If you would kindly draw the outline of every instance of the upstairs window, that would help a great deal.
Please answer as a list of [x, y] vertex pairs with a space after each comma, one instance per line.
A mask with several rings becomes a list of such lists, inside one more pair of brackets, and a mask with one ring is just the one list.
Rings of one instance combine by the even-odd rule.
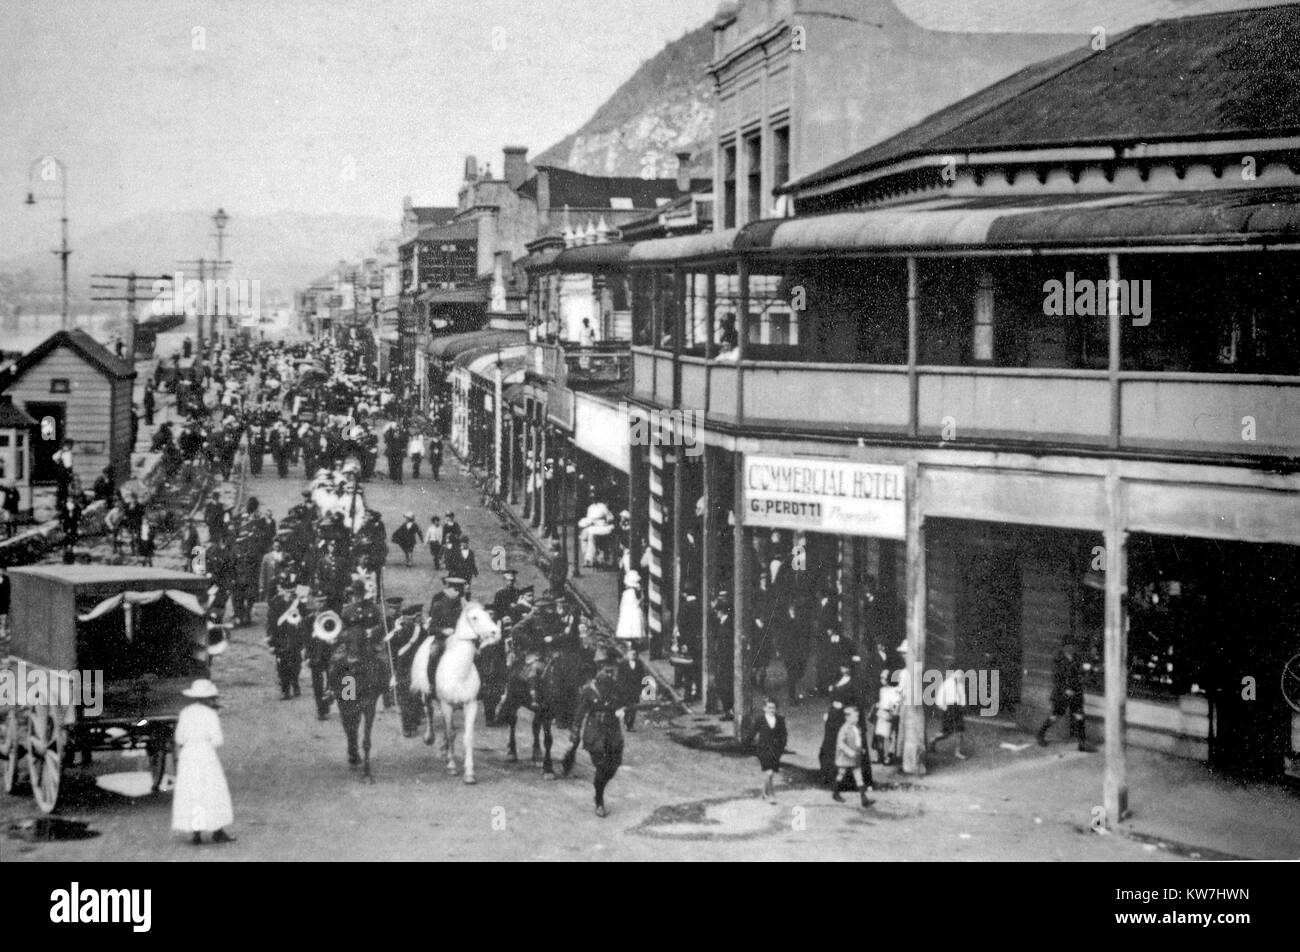
[[746, 138], [745, 144], [747, 194], [747, 214], [746, 221], [757, 221], [763, 217], [764, 196], [762, 190], [762, 147], [761, 134], [755, 134]]

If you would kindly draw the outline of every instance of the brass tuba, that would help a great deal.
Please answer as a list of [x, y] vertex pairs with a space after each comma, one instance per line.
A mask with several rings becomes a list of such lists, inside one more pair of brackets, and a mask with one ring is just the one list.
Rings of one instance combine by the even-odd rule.
[[313, 629], [312, 637], [331, 645], [335, 643], [343, 627], [341, 618], [337, 613], [331, 610], [322, 612], [317, 615]]

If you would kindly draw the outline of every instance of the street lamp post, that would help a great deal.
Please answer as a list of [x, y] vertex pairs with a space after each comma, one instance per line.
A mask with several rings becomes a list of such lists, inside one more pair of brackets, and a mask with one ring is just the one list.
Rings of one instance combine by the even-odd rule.
[[[229, 216], [225, 213], [223, 208], [219, 207], [216, 213], [212, 216], [212, 220], [217, 230], [215, 237], [217, 238], [217, 254], [216, 261], [220, 263], [225, 261], [223, 252], [224, 230], [229, 220]], [[213, 326], [213, 337], [217, 336], [215, 331], [217, 324], [217, 316], [214, 312], [212, 316]], [[229, 337], [229, 327], [222, 326], [223, 337]], [[220, 275], [217, 269], [219, 265], [214, 267], [214, 279]], [[226, 321], [223, 321], [223, 325], [228, 321], [230, 316], [226, 314]]]
[[57, 170], [57, 175], [61, 188], [61, 248], [52, 252], [61, 257], [62, 295], [62, 329], [71, 330], [69, 298], [68, 259], [71, 253], [68, 243], [67, 188], [67, 168], [65, 164], [52, 156], [46, 156], [33, 162], [29, 169], [29, 189], [25, 204], [32, 206], [37, 204], [34, 191], [31, 187], [32, 171], [39, 164], [42, 168], [41, 176], [44, 181], [51, 181], [50, 170]]

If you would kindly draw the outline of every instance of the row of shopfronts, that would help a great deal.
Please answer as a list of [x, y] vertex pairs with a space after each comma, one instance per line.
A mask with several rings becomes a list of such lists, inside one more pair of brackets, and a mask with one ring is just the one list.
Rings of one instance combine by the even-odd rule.
[[[1042, 104], [1131, 69], [1142, 109], [1181, 101], [1195, 76], [1166, 87], [1143, 78], [1144, 47], [1197, 50], [1276, 25], [1247, 13], [1229, 22], [1169, 21], [1135, 36], [1126, 55], [1077, 66], [1041, 64], [1036, 85], [1009, 80], [834, 168], [783, 188], [795, 215], [693, 234], [534, 251], [520, 263], [527, 276], [527, 330], [503, 343], [468, 334], [436, 341], [416, 377], [445, 398], [453, 446], [492, 474], [496, 489], [558, 540], [577, 568], [577, 522], [593, 500], [630, 513], [630, 557], [642, 571], [651, 652], [664, 654], [675, 632], [701, 631], [704, 705], [735, 712], [737, 731], [756, 703], [753, 670], [780, 649], [781, 612], [804, 624], [828, 603], [840, 629], [863, 645], [869, 685], [887, 671], [952, 668], [996, 673], [995, 715], [1030, 732], [1050, 713], [1054, 656], [1070, 641], [1086, 660], [1086, 711], [1105, 740], [1105, 807], [1116, 821], [1128, 800], [1126, 746], [1146, 747], [1268, 782], [1300, 777], [1300, 339], [1293, 317], [1300, 294], [1300, 175], [1294, 139], [1265, 129], [1209, 135], [1200, 118], [1167, 121], [1159, 148], [1140, 143], [1045, 148], [1034, 123], [1071, 120], [1072, 112]], [[925, 772], [928, 707], [903, 709], [903, 769]], [[1138, 105], [1115, 101], [1116, 119], [1143, 119]], [[725, 626], [709, 609], [721, 599], [734, 608]], [[1252, 176], [1230, 176], [1248, 150]], [[1090, 138], [1087, 124], [1057, 137]], [[982, 136], [963, 146], [955, 129]]]

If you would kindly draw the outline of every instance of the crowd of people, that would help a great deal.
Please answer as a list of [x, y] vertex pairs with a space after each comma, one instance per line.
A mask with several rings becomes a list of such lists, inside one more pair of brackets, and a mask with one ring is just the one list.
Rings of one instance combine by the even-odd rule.
[[[373, 382], [356, 354], [325, 341], [300, 344], [216, 345], [196, 371], [158, 375], [156, 389], [174, 393], [178, 422], [164, 421], [152, 440], [168, 467], [187, 478], [190, 466], [229, 479], [243, 452], [250, 475], [263, 475], [268, 454], [276, 477], [304, 479], [301, 500], [279, 520], [252, 495], [234, 509], [218, 488], [185, 527], [180, 546], [191, 570], [210, 577], [208, 619], [213, 641], [226, 629], [251, 625], [255, 603], [266, 602], [266, 637], [275, 659], [275, 680], [283, 700], [301, 697], [303, 668], [308, 668], [317, 719], [327, 719], [339, 696], [330, 674], [343, 654], [367, 645], [391, 671], [393, 686], [382, 699], [398, 708], [404, 737], [419, 734], [425, 713], [410, 687], [415, 650], [426, 637], [444, 643], [482, 575], [471, 541], [451, 510], [422, 524], [413, 511], [403, 512], [390, 533], [383, 514], [367, 504], [365, 486], [377, 477], [380, 454], [386, 459], [386, 477], [397, 484], [426, 470], [437, 481], [443, 464], [439, 416], [417, 413], [406, 394]], [[517, 584], [517, 572], [507, 569], [497, 591], [478, 595], [504, 630], [503, 643], [480, 651], [478, 660], [489, 718], [509, 683], [564, 651], [582, 658], [589, 678], [574, 736], [597, 759], [596, 806], [604, 816], [604, 788], [621, 761], [622, 727], [632, 729], [647, 673], [641, 661], [603, 652], [594, 631], [559, 579], [541, 592]], [[427, 547], [443, 585], [427, 604], [386, 596], [383, 579], [392, 543], [410, 567], [418, 551]], [[138, 555], [142, 505], [130, 497], [118, 500], [114, 536]], [[612, 704], [623, 720], [611, 726], [603, 710]], [[157, 412], [156, 396], [145, 403], [149, 415]]]

